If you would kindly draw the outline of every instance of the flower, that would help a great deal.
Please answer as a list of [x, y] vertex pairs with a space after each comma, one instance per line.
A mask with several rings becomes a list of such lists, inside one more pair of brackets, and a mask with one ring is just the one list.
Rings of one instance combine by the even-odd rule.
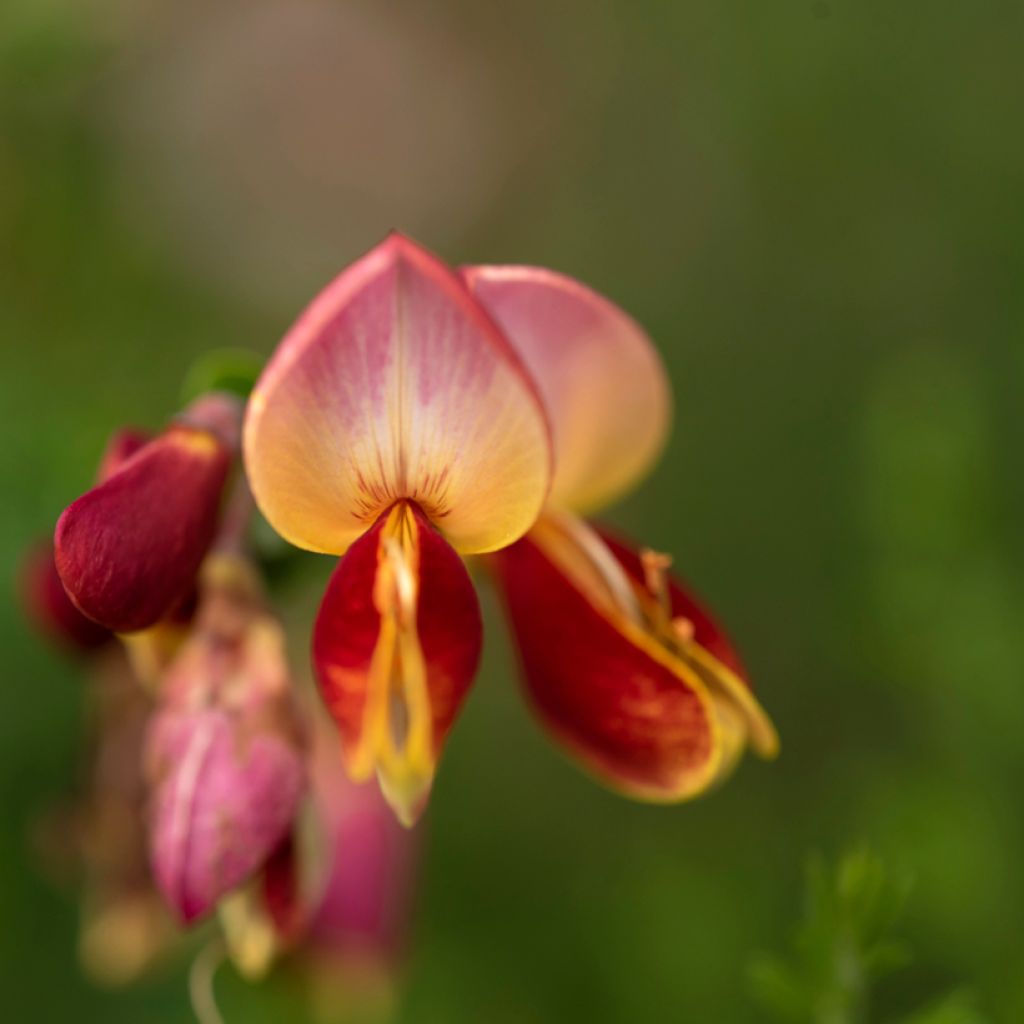
[[203, 566], [200, 602], [194, 629], [166, 673], [146, 743], [146, 765], [151, 784], [150, 837], [153, 872], [164, 898], [186, 924], [209, 912], [220, 898], [261, 869], [291, 828], [305, 786], [304, 743], [292, 697], [281, 626], [263, 609], [259, 587], [249, 564], [236, 555], [213, 554]]
[[457, 276], [435, 257], [401, 236], [393, 235], [341, 274], [310, 306], [279, 346], [251, 395], [243, 435], [245, 465], [256, 502], [275, 529], [296, 546], [342, 556], [321, 606], [314, 634], [314, 661], [322, 694], [343, 735], [348, 771], [359, 781], [377, 772], [384, 792], [404, 821], [411, 824], [424, 804], [443, 743], [475, 674], [481, 639], [479, 611], [468, 575], [458, 556], [497, 550], [521, 536], [536, 519], [548, 491], [551, 469], [550, 435], [541, 401], [518, 356]]
[[124, 458], [124, 452], [107, 451], [99, 483], [67, 508], [58, 521], [54, 538], [56, 568], [71, 600], [84, 615], [112, 631], [126, 634], [150, 627], [174, 613], [177, 606], [190, 597], [198, 568], [215, 535], [222, 492], [227, 478], [237, 434], [238, 404], [227, 395], [206, 395], [196, 401], [161, 434]]
[[358, 781], [376, 772], [383, 791], [404, 823], [415, 821], [429, 791], [438, 756], [476, 670], [482, 630], [475, 595], [459, 556], [488, 554], [517, 635], [529, 693], [547, 729], [602, 780], [635, 797], [672, 801], [700, 793], [734, 763], [747, 742], [770, 756], [776, 739], [720, 629], [668, 573], [668, 559], [612, 541], [579, 519], [629, 489], [655, 460], [667, 432], [671, 404], [663, 367], [641, 327], [610, 302], [565, 275], [531, 267], [468, 267], [455, 274], [433, 255], [395, 234], [349, 267], [317, 297], [284, 339], [252, 394], [242, 437], [245, 463], [257, 504], [277, 531], [301, 548], [343, 555], [328, 587], [314, 628], [313, 659], [322, 695], [341, 733], [348, 772]]

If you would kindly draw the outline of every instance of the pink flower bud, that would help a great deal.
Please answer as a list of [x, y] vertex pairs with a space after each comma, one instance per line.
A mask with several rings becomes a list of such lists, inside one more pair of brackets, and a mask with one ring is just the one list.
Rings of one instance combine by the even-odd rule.
[[346, 777], [338, 741], [326, 728], [318, 732], [313, 774], [314, 802], [324, 836], [325, 855], [308, 928], [306, 947], [319, 967], [347, 975], [351, 981], [354, 974], [377, 976], [392, 972], [404, 951], [410, 922], [414, 870], [420, 837], [418, 828], [411, 831], [399, 824], [376, 783], [355, 784]]
[[164, 897], [186, 924], [209, 912], [219, 898], [260, 870], [290, 830], [305, 783], [302, 736], [291, 695], [281, 626], [258, 606], [248, 567], [236, 559], [215, 558], [204, 569], [203, 599], [194, 632], [170, 667], [162, 683], [162, 705], [152, 722], [147, 743], [147, 764], [153, 789], [151, 812], [151, 856], [155, 877]]

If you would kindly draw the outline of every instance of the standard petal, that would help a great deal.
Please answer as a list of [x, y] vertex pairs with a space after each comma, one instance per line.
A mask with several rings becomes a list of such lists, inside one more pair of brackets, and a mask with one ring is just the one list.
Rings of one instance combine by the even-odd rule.
[[633, 797], [655, 801], [677, 801], [699, 794], [717, 777], [721, 756], [717, 721], [709, 695], [700, 679], [640, 641], [639, 631], [589, 599], [532, 534], [492, 558], [518, 645], [526, 688], [543, 724], [585, 767], [611, 787]]
[[129, 458], [110, 477], [69, 506], [58, 521], [55, 536], [56, 566], [69, 596], [86, 616], [116, 632], [130, 632], [152, 626], [189, 595], [199, 564], [214, 538], [221, 495], [231, 459], [226, 445], [209, 431], [174, 425]]
[[314, 628], [313, 660], [324, 700], [340, 731], [349, 773], [357, 780], [367, 779], [376, 769], [383, 791], [404, 823], [410, 824], [422, 809], [445, 738], [469, 689], [479, 661], [482, 631], [479, 609], [471, 581], [461, 560], [415, 505], [401, 501], [349, 549], [332, 576]]
[[251, 395], [244, 432], [245, 464], [257, 503], [272, 525], [296, 546], [340, 554], [398, 499], [414, 500], [461, 553], [495, 550], [520, 536], [534, 521], [546, 496], [552, 468], [547, 422], [533, 384], [502, 334], [444, 263], [408, 240], [395, 234], [339, 275], [313, 302], [282, 342]]
[[667, 378], [659, 357], [643, 329], [617, 306], [573, 278], [542, 268], [515, 266], [479, 266], [463, 268], [462, 273], [473, 294], [496, 320], [520, 355], [537, 383], [550, 417], [557, 465], [551, 492], [551, 502], [580, 511], [591, 511], [625, 492], [646, 472], [662, 448], [671, 418], [671, 399]]

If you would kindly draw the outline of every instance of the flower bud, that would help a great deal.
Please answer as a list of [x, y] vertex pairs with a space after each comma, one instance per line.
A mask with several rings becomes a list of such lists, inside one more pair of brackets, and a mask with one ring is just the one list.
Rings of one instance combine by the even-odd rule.
[[199, 567], [215, 535], [221, 498], [238, 435], [230, 436], [231, 408], [237, 421], [240, 411], [236, 401], [222, 396], [205, 396], [190, 407], [177, 422], [122, 461], [123, 449], [110, 451], [101, 468], [102, 482], [70, 505], [59, 519], [55, 534], [56, 566], [71, 600], [86, 616], [115, 632], [132, 632], [151, 626], [172, 611], [189, 593]]
[[165, 899], [186, 924], [206, 914], [222, 896], [258, 872], [281, 842], [292, 824], [305, 784], [302, 736], [291, 695], [281, 626], [261, 608], [251, 569], [239, 559], [214, 556], [204, 568], [201, 606], [193, 633], [168, 670], [162, 684], [161, 706], [151, 725], [147, 743], [147, 765], [152, 787], [150, 838], [154, 874]]
[[346, 777], [337, 738], [326, 728], [318, 731], [312, 774], [314, 805], [320, 826], [322, 859], [312, 881], [313, 895], [307, 933], [302, 949], [309, 972], [318, 1019], [333, 1020], [340, 1005], [387, 1000], [406, 945], [411, 916], [414, 875], [421, 830], [402, 827], [375, 783], [355, 784]]

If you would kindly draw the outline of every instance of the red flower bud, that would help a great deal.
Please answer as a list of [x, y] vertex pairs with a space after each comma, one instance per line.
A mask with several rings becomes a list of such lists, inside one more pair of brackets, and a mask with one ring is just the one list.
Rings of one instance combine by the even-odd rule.
[[131, 456], [103, 482], [69, 506], [58, 521], [55, 537], [57, 570], [72, 601], [88, 617], [116, 632], [131, 632], [151, 626], [165, 616], [190, 592], [197, 570], [214, 537], [222, 491], [231, 461], [230, 448], [216, 435], [204, 429], [175, 425]]

